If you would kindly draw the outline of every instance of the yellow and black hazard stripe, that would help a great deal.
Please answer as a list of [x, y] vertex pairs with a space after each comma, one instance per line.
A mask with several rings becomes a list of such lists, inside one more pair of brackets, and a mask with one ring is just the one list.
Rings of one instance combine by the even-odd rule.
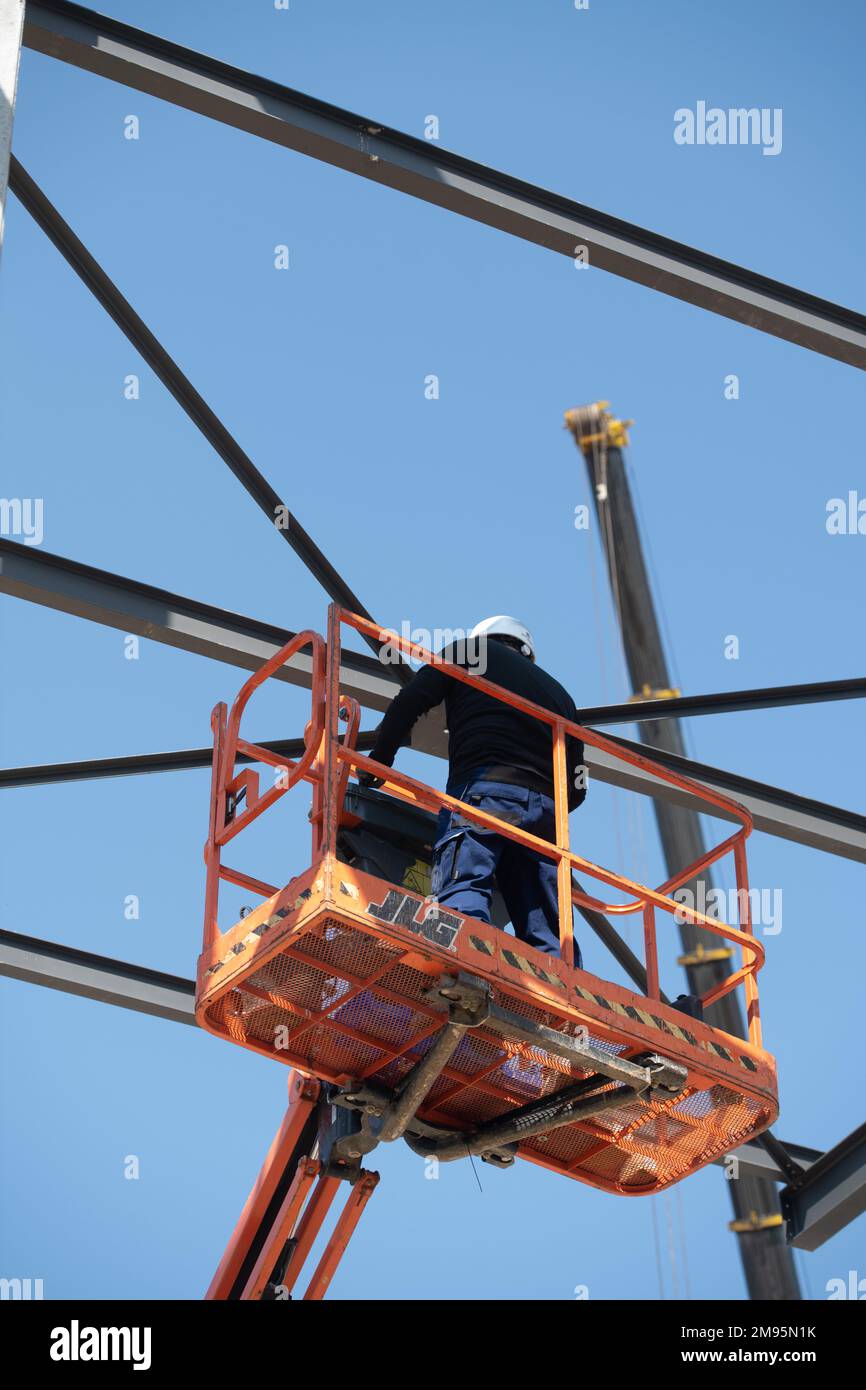
[[[746, 1054], [732, 1052], [723, 1045], [712, 1040], [699, 1040], [687, 1027], [671, 1022], [645, 1008], [623, 1004], [579, 985], [574, 985], [575, 992], [579, 999], [599, 1005], [617, 1016], [639, 1022], [652, 1029], [667, 1034], [729, 1062], [738, 1061], [743, 1068], [752, 1072], [757, 1072], [756, 1062]], [[546, 970], [509, 948], [502, 947], [501, 956], [511, 966], [567, 994], [567, 986], [560, 977]], [[494, 945], [484, 938], [471, 934], [469, 940], [474, 948], [486, 956], [493, 957], [495, 953]]]
[[309, 888], [305, 888], [296, 899], [292, 907], [282, 907], [254, 928], [240, 941], [236, 943], [223, 957], [208, 968], [205, 975], [213, 975], [230, 963], [236, 957], [261, 938], [263, 934], [277, 925], [311, 897], [313, 891]]
[[[564, 994], [567, 993], [567, 987], [560, 977], [546, 970], [509, 948], [502, 947], [501, 952], [502, 958], [511, 966], [528, 974], [548, 985], [556, 988]], [[475, 949], [488, 956], [493, 956], [494, 950], [493, 945], [483, 938], [470, 934], [470, 941]]]
[[641, 1022], [647, 1027], [660, 1031], [730, 1062], [738, 1061], [746, 1069], [753, 1072], [757, 1070], [755, 1062], [745, 1054], [738, 1053], [734, 1054], [721, 1044], [711, 1040], [700, 1040], [684, 1026], [671, 1022], [647, 1009], [631, 1005], [625, 1005], [576, 984], [575, 991], [579, 998], [596, 1003], [617, 1015]]

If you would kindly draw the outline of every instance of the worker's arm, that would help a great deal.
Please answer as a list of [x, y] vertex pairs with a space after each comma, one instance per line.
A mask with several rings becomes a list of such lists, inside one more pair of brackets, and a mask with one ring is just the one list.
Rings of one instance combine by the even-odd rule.
[[419, 718], [444, 700], [447, 691], [449, 678], [437, 667], [428, 665], [421, 668], [408, 684], [399, 691], [390, 704], [377, 731], [376, 743], [369, 756], [391, 767], [398, 748], [409, 741], [412, 729]]

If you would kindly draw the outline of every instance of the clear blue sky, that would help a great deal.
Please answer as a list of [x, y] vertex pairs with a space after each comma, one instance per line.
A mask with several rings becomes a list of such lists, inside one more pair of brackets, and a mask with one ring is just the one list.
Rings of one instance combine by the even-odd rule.
[[[603, 397], [636, 422], [630, 457], [678, 683], [689, 693], [862, 675], [864, 537], [826, 534], [826, 501], [866, 487], [862, 455], [863, 377], [853, 369], [731, 323], [284, 150], [29, 52], [22, 59], [15, 151], [380, 621], [455, 627], [496, 611], [517, 612], [536, 632], [541, 660], [587, 705], [627, 695], [595, 536], [573, 530], [574, 506], [588, 499], [581, 461], [561, 424], [564, 409]], [[104, 0], [113, 15], [419, 136], [434, 113], [444, 146], [857, 309], [866, 303], [862, 251], [863, 7], [855, 3], [594, 0], [583, 14], [568, 0], [403, 6], [394, 0], [223, 3]], [[210, 1277], [285, 1106], [284, 1070], [194, 1030], [13, 982], [3, 982], [2, 1274], [44, 1278], [46, 1296], [199, 1298]], [[325, 623], [322, 592], [12, 197], [2, 267], [2, 495], [44, 498], [46, 549], [295, 629]], [[738, 1300], [744, 1293], [723, 1176], [710, 1168], [659, 1199], [618, 1200], [521, 1163], [510, 1174], [452, 1164], [432, 1183], [405, 1147], [375, 1155], [384, 1178], [332, 1289], [332, 1297], [569, 1299], [582, 1283], [594, 1298], [655, 1299], [663, 1291]], [[190, 976], [200, 947], [208, 775], [196, 772], [3, 793], [2, 921], [11, 928]], [[2, 764], [15, 765], [204, 745], [211, 706], [239, 688], [239, 671], [149, 642], [128, 662], [122, 633], [2, 598]], [[783, 890], [784, 917], [761, 980], [766, 1039], [781, 1072], [780, 1137], [824, 1148], [862, 1121], [863, 867], [758, 834], [750, 850], [754, 884]], [[689, 746], [700, 759], [854, 809], [863, 809], [862, 706], [853, 703], [693, 720]], [[612, 867], [663, 878], [650, 807], [596, 786], [574, 824], [577, 847]], [[674, 110], [697, 103], [783, 108], [783, 152], [771, 159], [752, 147], [680, 147], [673, 142]], [[304, 796], [299, 792], [245, 863], [284, 882], [308, 861]], [[799, 1265], [813, 1296], [864, 1262], [863, 1219]], [[250, 710], [250, 734], [267, 739], [301, 732], [305, 696], [282, 687]], [[678, 989], [673, 936], [663, 953], [666, 984]], [[587, 941], [588, 968], [612, 974], [600, 947]], [[126, 374], [141, 375], [140, 400], [123, 399]], [[273, 269], [273, 248], [289, 245], [291, 269]], [[740, 400], [724, 399], [726, 374], [740, 376]], [[740, 637], [740, 660], [724, 660], [726, 635]], [[140, 118], [140, 140], [123, 139], [126, 116]], [[140, 1180], [123, 1179], [128, 1154], [139, 1156]], [[423, 396], [428, 373], [441, 380], [439, 401]], [[140, 897], [140, 919], [124, 919], [127, 895]], [[441, 775], [417, 756], [402, 766]], [[603, 598], [593, 606], [592, 563]]]

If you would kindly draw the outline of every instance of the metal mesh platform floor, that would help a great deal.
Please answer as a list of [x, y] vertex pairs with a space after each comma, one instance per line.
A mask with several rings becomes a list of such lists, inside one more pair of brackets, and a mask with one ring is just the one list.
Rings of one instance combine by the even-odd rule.
[[[520, 1015], [624, 1057], [652, 1049], [689, 1066], [689, 1089], [675, 1099], [631, 1099], [615, 1108], [522, 1142], [517, 1155], [609, 1191], [635, 1195], [659, 1190], [736, 1147], [775, 1119], [775, 1071], [768, 1055], [654, 1002], [565, 966], [476, 921], [447, 913], [446, 922], [460, 925], [449, 940], [440, 920], [425, 933], [424, 903], [385, 884], [337, 865], [335, 891], [327, 892], [322, 876], [297, 893], [297, 882], [227, 933], [210, 963], [203, 956], [200, 968], [198, 1018], [210, 1032], [338, 1084], [368, 1079], [392, 1090], [430, 1047], [444, 1020], [442, 1012], [423, 997], [441, 975], [461, 968], [489, 981], [495, 1002]], [[423, 1121], [465, 1131], [578, 1081], [588, 1073], [540, 1046], [505, 1038], [480, 1026], [468, 1031], [418, 1113]]]

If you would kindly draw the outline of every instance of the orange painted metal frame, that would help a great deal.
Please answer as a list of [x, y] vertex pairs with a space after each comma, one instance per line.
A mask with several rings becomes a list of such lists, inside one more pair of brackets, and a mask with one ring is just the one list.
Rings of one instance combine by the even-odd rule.
[[[371, 918], [367, 904], [381, 899], [387, 883], [327, 857], [227, 932], [217, 949], [203, 956], [199, 976], [199, 1022], [215, 1034], [340, 1086], [365, 1080], [442, 1028], [442, 1013], [418, 997], [410, 1005], [419, 1017], [411, 1035], [391, 1045], [334, 1016], [334, 1010], [371, 989], [381, 998], [403, 1006], [408, 1001], [382, 983], [382, 965], [359, 974], [317, 956], [315, 923], [338, 916], [342, 924], [373, 942], [387, 941], [392, 957], [428, 978], [431, 985], [457, 968], [487, 979], [494, 991], [548, 1014], [548, 1023], [567, 1032], [577, 1024], [596, 1038], [620, 1045], [627, 1038], [628, 1053], [660, 1050], [689, 1068], [689, 1091], [725, 1087], [729, 1097], [744, 1091], [755, 1105], [751, 1117], [723, 1133], [678, 1107], [675, 1122], [706, 1135], [700, 1153], [680, 1161], [676, 1174], [638, 1188], [585, 1170], [586, 1151], [570, 1162], [550, 1158], [530, 1145], [520, 1144], [519, 1157], [604, 1190], [632, 1196], [659, 1190], [771, 1124], [778, 1110], [774, 1059], [761, 1049], [657, 1003], [648, 1009], [641, 995], [524, 948], [497, 928], [464, 917], [458, 953], [418, 936], [416, 927]], [[441, 1073], [447, 1089], [421, 1108], [421, 1119], [453, 1129], [467, 1123], [464, 1107], [467, 1094], [496, 1101], [496, 1111], [506, 1111], [518, 1098], [505, 1085], [500, 1068], [509, 1054], [504, 1042], [482, 1025], [474, 1031], [484, 1047], [503, 1048], [485, 1067], [460, 1070], [449, 1064]], [[278, 959], [285, 946], [292, 966], [328, 977], [336, 970], [350, 988], [330, 1000], [319, 1014], [293, 1004], [284, 995], [251, 988], [250, 976]], [[242, 1029], [238, 1033], [210, 1018], [215, 1000], [230, 998], [237, 990], [269, 999], [298, 1020], [279, 1050]], [[325, 1024], [334, 1037], [374, 1048], [370, 1063], [309, 1066], [299, 1042], [316, 1025]], [[615, 1141], [590, 1118], [573, 1126], [594, 1140], [593, 1153]], [[395, 896], [412, 901], [416, 924], [430, 905], [418, 896], [397, 890]], [[533, 955], [545, 963], [546, 980], [532, 973]], [[553, 1058], [547, 1063], [567, 1076], [571, 1067]], [[268, 921], [274, 925], [261, 936], [260, 927]], [[618, 1133], [624, 1139], [639, 1122]], [[305, 950], [306, 932], [312, 927], [314, 932]]]
[[[324, 719], [323, 691], [325, 668], [325, 649], [321, 636], [309, 630], [296, 635], [248, 678], [235, 700], [227, 720], [225, 703], [215, 706], [211, 720], [214, 742], [209, 833], [205, 848], [206, 885], [204, 946], [212, 944], [220, 935], [217, 917], [219, 881], [223, 878], [267, 897], [279, 889], [221, 864], [221, 851], [225, 845], [302, 779], [312, 780], [311, 770], [322, 738]], [[251, 696], [266, 680], [307, 646], [312, 648], [311, 671], [312, 714], [305, 731], [305, 751], [298, 762], [283, 758], [262, 747], [240, 739], [239, 730], [241, 717]], [[236, 775], [235, 766], [239, 752], [276, 769], [279, 775], [273, 787], [262, 795], [259, 790], [259, 774], [248, 767]], [[236, 805], [242, 791], [246, 798], [246, 809], [229, 821], [227, 813], [229, 805]]]
[[[389, 643], [414, 660], [437, 665], [445, 673], [550, 726], [553, 734], [553, 775], [557, 841], [556, 846], [356, 752], [338, 746], [333, 755], [338, 762], [384, 777], [387, 792], [435, 811], [444, 805], [462, 816], [555, 860], [558, 866], [561, 958], [569, 965], [573, 965], [573, 903], [618, 916], [643, 910], [648, 982], [647, 998], [659, 998], [654, 909], [660, 908], [743, 947], [745, 964], [702, 996], [708, 1006], [741, 984], [745, 985], [750, 1043], [761, 1046], [760, 1013], [756, 975], [766, 959], [764, 949], [752, 932], [745, 840], [753, 830], [752, 816], [739, 803], [610, 740], [592, 729], [581, 726], [440, 658], [373, 622], [331, 606], [339, 621], [384, 644]], [[694, 795], [741, 821], [740, 829], [653, 891], [594, 863], [569, 850], [567, 734]], [[718, 921], [671, 898], [670, 894], [729, 852], [733, 852], [742, 929]], [[604, 902], [572, 887], [572, 868], [634, 897], [624, 904]], [[329, 649], [338, 637], [338, 622], [329, 623]], [[331, 659], [339, 670], [339, 649]]]
[[379, 1181], [378, 1172], [364, 1172], [353, 1188], [314, 1273], [304, 1297], [304, 1301], [322, 1300], [325, 1295], [341, 1258], [368, 1202]]
[[263, 1167], [244, 1206], [229, 1243], [205, 1295], [206, 1300], [226, 1300], [238, 1276], [249, 1246], [264, 1217], [283, 1172], [318, 1099], [320, 1088], [317, 1080], [292, 1070], [289, 1075], [289, 1108], [267, 1154]]
[[[355, 1076], [373, 1074], [441, 1028], [441, 1013], [414, 1000], [421, 1031], [391, 1048], [333, 1015], [336, 999], [316, 1014], [255, 975], [260, 963], [275, 958], [290, 931], [289, 958], [301, 969], [332, 970], [304, 945], [307, 926], [331, 911], [365, 937], [388, 941], [406, 963], [432, 978], [456, 966], [454, 955], [426, 940], [419, 955], [419, 938], [393, 921], [380, 922], [364, 907], [394, 887], [339, 862], [335, 848], [350, 771], [366, 769], [383, 779], [390, 795], [434, 811], [444, 806], [557, 862], [562, 959], [542, 956], [491, 927], [467, 918], [458, 954], [461, 965], [538, 1008], [552, 1008], [563, 1020], [588, 1021], [600, 1037], [654, 1050], [665, 1032], [664, 1049], [688, 1062], [691, 1088], [719, 1083], [744, 1090], [764, 1109], [751, 1133], [772, 1122], [776, 1093], [774, 1061], [762, 1048], [756, 975], [765, 955], [751, 928], [745, 841], [752, 828], [751, 817], [736, 802], [488, 682], [477, 674], [444, 662], [388, 630], [331, 605], [326, 647], [315, 633], [300, 634], [247, 680], [230, 712], [221, 704], [213, 711], [214, 747], [210, 831], [205, 853], [208, 873], [204, 945], [199, 970], [197, 1015], [202, 1026], [271, 1057], [275, 1052], [241, 1026], [211, 1019], [211, 1004], [237, 988], [294, 1016], [284, 1060], [304, 1070], [306, 1052], [291, 1041], [323, 1020], [334, 1035], [380, 1052]], [[552, 844], [361, 754], [354, 746], [360, 713], [357, 702], [340, 695], [340, 633], [344, 624], [419, 661], [434, 662], [452, 676], [551, 726], [557, 842]], [[656, 889], [645, 887], [573, 853], [569, 846], [567, 740], [569, 734], [698, 797], [742, 822], [737, 831]], [[749, 1043], [683, 1017], [660, 1003], [656, 935], [657, 910], [680, 916], [743, 948], [744, 963], [703, 997], [707, 1004], [743, 984], [748, 1007]], [[221, 848], [300, 779], [312, 784], [312, 866], [279, 890], [220, 863]], [[240, 717], [254, 689], [306, 646], [311, 648], [312, 708], [302, 757], [293, 764], [239, 738]], [[647, 967], [647, 999], [659, 1002], [640, 1016], [641, 995], [573, 970], [572, 903], [618, 915], [642, 913]], [[728, 852], [733, 852], [743, 923], [736, 928], [674, 901], [671, 893]], [[487, 1069], [469, 1075], [446, 1067], [442, 1080], [453, 1083], [423, 1115], [432, 1122], [455, 1123], [446, 1108], [468, 1086], [507, 1105], [515, 1100], [492, 1075], [500, 1064], [494, 1060]], [[220, 877], [243, 884], [268, 900], [221, 936], [215, 917]], [[568, 1165], [521, 1144], [521, 1156], [607, 1190], [626, 1191], [619, 1182], [582, 1170], [585, 1153]], [[380, 983], [387, 966], [372, 973], [339, 968], [350, 992], [339, 995], [341, 1007], [370, 987], [399, 1005], [408, 1002]], [[238, 752], [282, 770], [278, 786], [261, 796], [255, 774], [234, 771]], [[625, 903], [608, 903], [572, 886], [572, 869], [629, 895]], [[312, 1068], [320, 1078], [342, 1085], [348, 1073], [323, 1061]], [[582, 1128], [604, 1147], [611, 1137], [588, 1121]], [[415, 921], [424, 921], [425, 902], [408, 894], [417, 905]], [[671, 1035], [687, 1024], [686, 1043]], [[514, 952], [526, 951], [527, 960], [515, 966]], [[247, 797], [243, 815], [237, 815], [240, 797]], [[678, 1110], [679, 1126], [693, 1122]], [[547, 984], [538, 975], [541, 962], [547, 971]]]
[[[323, 1172], [317, 1159], [302, 1155], [297, 1161], [292, 1180], [239, 1296], [241, 1301], [260, 1300], [285, 1241], [291, 1237], [295, 1243], [284, 1278], [283, 1289], [291, 1295], [342, 1181]], [[320, 1097], [318, 1081], [293, 1069], [289, 1075], [289, 1106], [204, 1299], [209, 1301], [228, 1299], [283, 1174], [305, 1126]], [[305, 1302], [323, 1299], [349, 1240], [378, 1182], [378, 1173], [364, 1171], [355, 1183], [303, 1296]]]
[[[221, 877], [270, 898], [280, 889], [221, 864], [221, 848], [302, 779], [313, 784], [313, 861], [335, 851], [336, 828], [350, 771], [366, 770], [384, 779], [385, 788], [392, 796], [437, 812], [443, 805], [465, 818], [555, 860], [558, 870], [561, 957], [568, 966], [573, 963], [572, 903], [617, 916], [642, 911], [649, 999], [659, 999], [655, 912], [660, 908], [743, 948], [744, 963], [702, 996], [706, 1007], [743, 983], [745, 987], [749, 1042], [760, 1048], [762, 1040], [757, 975], [765, 960], [764, 947], [752, 932], [745, 840], [754, 828], [749, 812], [732, 799], [608, 739], [593, 729], [582, 727], [433, 654], [369, 620], [330, 605], [327, 652], [321, 636], [309, 630], [298, 634], [246, 680], [227, 717], [224, 703], [213, 711], [214, 750], [209, 837], [204, 851], [207, 868], [204, 949], [213, 945], [220, 935], [217, 919], [218, 884]], [[359, 721], [358, 701], [339, 695], [340, 633], [343, 624], [418, 661], [435, 664], [450, 676], [476, 688], [551, 727], [553, 738], [553, 774], [557, 843], [553, 844], [363, 755], [352, 746]], [[570, 735], [695, 796], [742, 822], [737, 831], [654, 890], [572, 852], [569, 843], [566, 737]], [[295, 763], [239, 738], [240, 719], [254, 690], [307, 646], [311, 648], [312, 709], [302, 757]], [[729, 852], [733, 852], [741, 927], [729, 925], [674, 900], [670, 894]], [[605, 902], [572, 886], [572, 869], [632, 896], [624, 903]], [[248, 769], [234, 771], [238, 752], [278, 769], [280, 777], [275, 787], [260, 795], [258, 774]], [[228, 821], [226, 808], [243, 791], [247, 808]], [[338, 741], [338, 719], [347, 720], [346, 739]]]

